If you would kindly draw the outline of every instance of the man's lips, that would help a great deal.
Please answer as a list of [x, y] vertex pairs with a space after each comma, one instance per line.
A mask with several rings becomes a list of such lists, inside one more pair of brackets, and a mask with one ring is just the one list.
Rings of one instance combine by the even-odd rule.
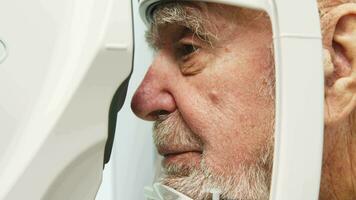
[[170, 153], [163, 154], [163, 155], [165, 158], [170, 157], [176, 156], [184, 154], [191, 153], [201, 154], [203, 152], [199, 151], [195, 151], [194, 150], [190, 151], [185, 151]]
[[201, 154], [202, 152], [202, 150], [196, 147], [185, 147], [179, 146], [181, 147], [167, 146], [162, 146], [158, 147], [158, 153], [163, 156], [165, 157], [172, 156], [176, 156], [182, 154], [190, 153], [194, 153]]

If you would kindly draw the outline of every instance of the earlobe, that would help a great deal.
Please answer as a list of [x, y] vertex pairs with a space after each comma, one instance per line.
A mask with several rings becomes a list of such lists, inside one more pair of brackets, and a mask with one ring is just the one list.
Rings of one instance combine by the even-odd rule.
[[329, 54], [324, 53], [325, 76], [326, 80], [325, 89], [325, 121], [326, 125], [343, 120], [349, 116], [356, 106], [356, 29], [356, 14], [347, 14], [339, 18], [339, 19], [335, 25], [332, 42], [332, 46], [330, 48]]

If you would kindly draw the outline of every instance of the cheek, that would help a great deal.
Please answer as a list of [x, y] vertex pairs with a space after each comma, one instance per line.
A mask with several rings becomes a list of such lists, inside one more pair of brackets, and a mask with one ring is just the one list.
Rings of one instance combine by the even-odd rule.
[[209, 148], [203, 153], [203, 157], [205, 165], [215, 173], [219, 174], [223, 174], [227, 172], [231, 172], [238, 171], [242, 167], [246, 167], [260, 163], [261, 157], [264, 155], [265, 151], [264, 147], [269, 138], [263, 136], [267, 135], [251, 135], [249, 136], [236, 136], [233, 138], [225, 138], [223, 139], [217, 138], [215, 144]]
[[266, 60], [265, 54], [259, 54], [239, 65], [232, 61], [223, 64], [225, 70], [213, 71], [214, 78], [211, 78], [210, 84], [204, 88], [200, 89], [207, 92], [206, 96], [211, 106], [207, 109], [211, 111], [208, 117], [207, 123], [211, 124], [209, 129], [202, 134], [206, 141], [205, 146], [205, 154], [206, 164], [217, 171], [223, 171], [227, 168], [237, 168], [241, 164], [255, 163], [257, 159], [263, 153], [263, 149], [273, 133], [274, 111], [274, 103], [273, 96], [266, 91], [271, 91], [271, 85], [268, 83], [274, 79], [270, 76], [271, 66], [266, 61], [262, 62], [259, 60]]
[[223, 118], [213, 120], [217, 122], [214, 126], [215, 129], [211, 129], [204, 132], [203, 136], [206, 141], [204, 151], [207, 165], [218, 170], [224, 170], [228, 167], [233, 169], [237, 168], [242, 164], [247, 165], [255, 163], [262, 154], [267, 142], [269, 141], [270, 137], [273, 133], [273, 117], [274, 119], [273, 105], [264, 105], [270, 108], [258, 108], [258, 106], [251, 107], [247, 107], [246, 103], [240, 108], [229, 109]]
[[178, 107], [185, 121], [195, 134], [201, 139], [204, 146], [203, 155], [206, 165], [216, 170], [222, 172], [227, 168], [237, 169], [241, 163], [255, 163], [258, 158], [263, 153], [263, 149], [273, 133], [274, 103], [273, 97], [267, 92], [270, 86], [268, 79], [271, 73], [271, 63], [268, 48], [262, 48], [249, 49], [249, 52], [241, 52], [243, 48], [235, 48], [228, 51], [225, 50], [224, 54], [212, 62], [200, 73], [190, 77], [184, 77], [184, 81], [180, 81], [181, 89], [177, 91], [176, 96]]

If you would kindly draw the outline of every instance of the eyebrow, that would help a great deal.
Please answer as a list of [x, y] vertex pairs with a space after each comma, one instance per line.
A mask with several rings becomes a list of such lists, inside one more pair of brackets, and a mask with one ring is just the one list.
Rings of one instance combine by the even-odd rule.
[[[177, 25], [185, 28], [189, 31], [193, 33], [201, 40], [207, 43], [212, 46], [213, 43], [217, 40], [217, 36], [210, 30], [213, 27], [211, 23], [203, 18], [200, 12], [201, 10], [199, 6], [194, 4], [190, 5], [190, 8], [188, 8], [180, 3], [171, 4], [164, 4], [155, 11], [153, 19], [150, 29], [146, 31], [145, 35], [146, 41], [152, 49], [158, 49], [160, 45], [159, 44], [159, 38], [160, 32], [159, 28], [164, 25]], [[178, 14], [174, 12], [174, 6], [180, 7], [179, 9], [184, 12], [179, 12]], [[189, 9], [195, 9], [199, 10], [196, 12], [189, 12]]]
[[145, 31], [145, 39], [148, 44], [150, 48], [154, 49], [158, 49], [158, 46], [160, 45], [158, 45], [156, 40], [158, 39], [156, 39], [157, 37], [155, 33], [154, 34], [152, 28], [151, 28]]

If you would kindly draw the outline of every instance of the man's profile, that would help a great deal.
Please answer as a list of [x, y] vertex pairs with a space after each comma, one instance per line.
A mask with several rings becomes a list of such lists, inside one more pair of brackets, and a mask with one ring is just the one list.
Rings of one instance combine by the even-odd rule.
[[[159, 153], [165, 157], [162, 164], [166, 175], [161, 182], [195, 199], [209, 199], [208, 188], [220, 188], [223, 199], [268, 200], [273, 160], [274, 106], [274, 73], [272, 31], [268, 15], [264, 12], [212, 3], [176, 1], [162, 4], [154, 11], [152, 27], [147, 34], [148, 41], [156, 52], [153, 62], [132, 101], [132, 110], [141, 118], [155, 121], [153, 137]], [[349, 200], [356, 199], [356, 143], [356, 120], [354, 111], [356, 106], [356, 0], [318, 0], [323, 38], [325, 79], [325, 121], [323, 167], [320, 194], [320, 200]]]

